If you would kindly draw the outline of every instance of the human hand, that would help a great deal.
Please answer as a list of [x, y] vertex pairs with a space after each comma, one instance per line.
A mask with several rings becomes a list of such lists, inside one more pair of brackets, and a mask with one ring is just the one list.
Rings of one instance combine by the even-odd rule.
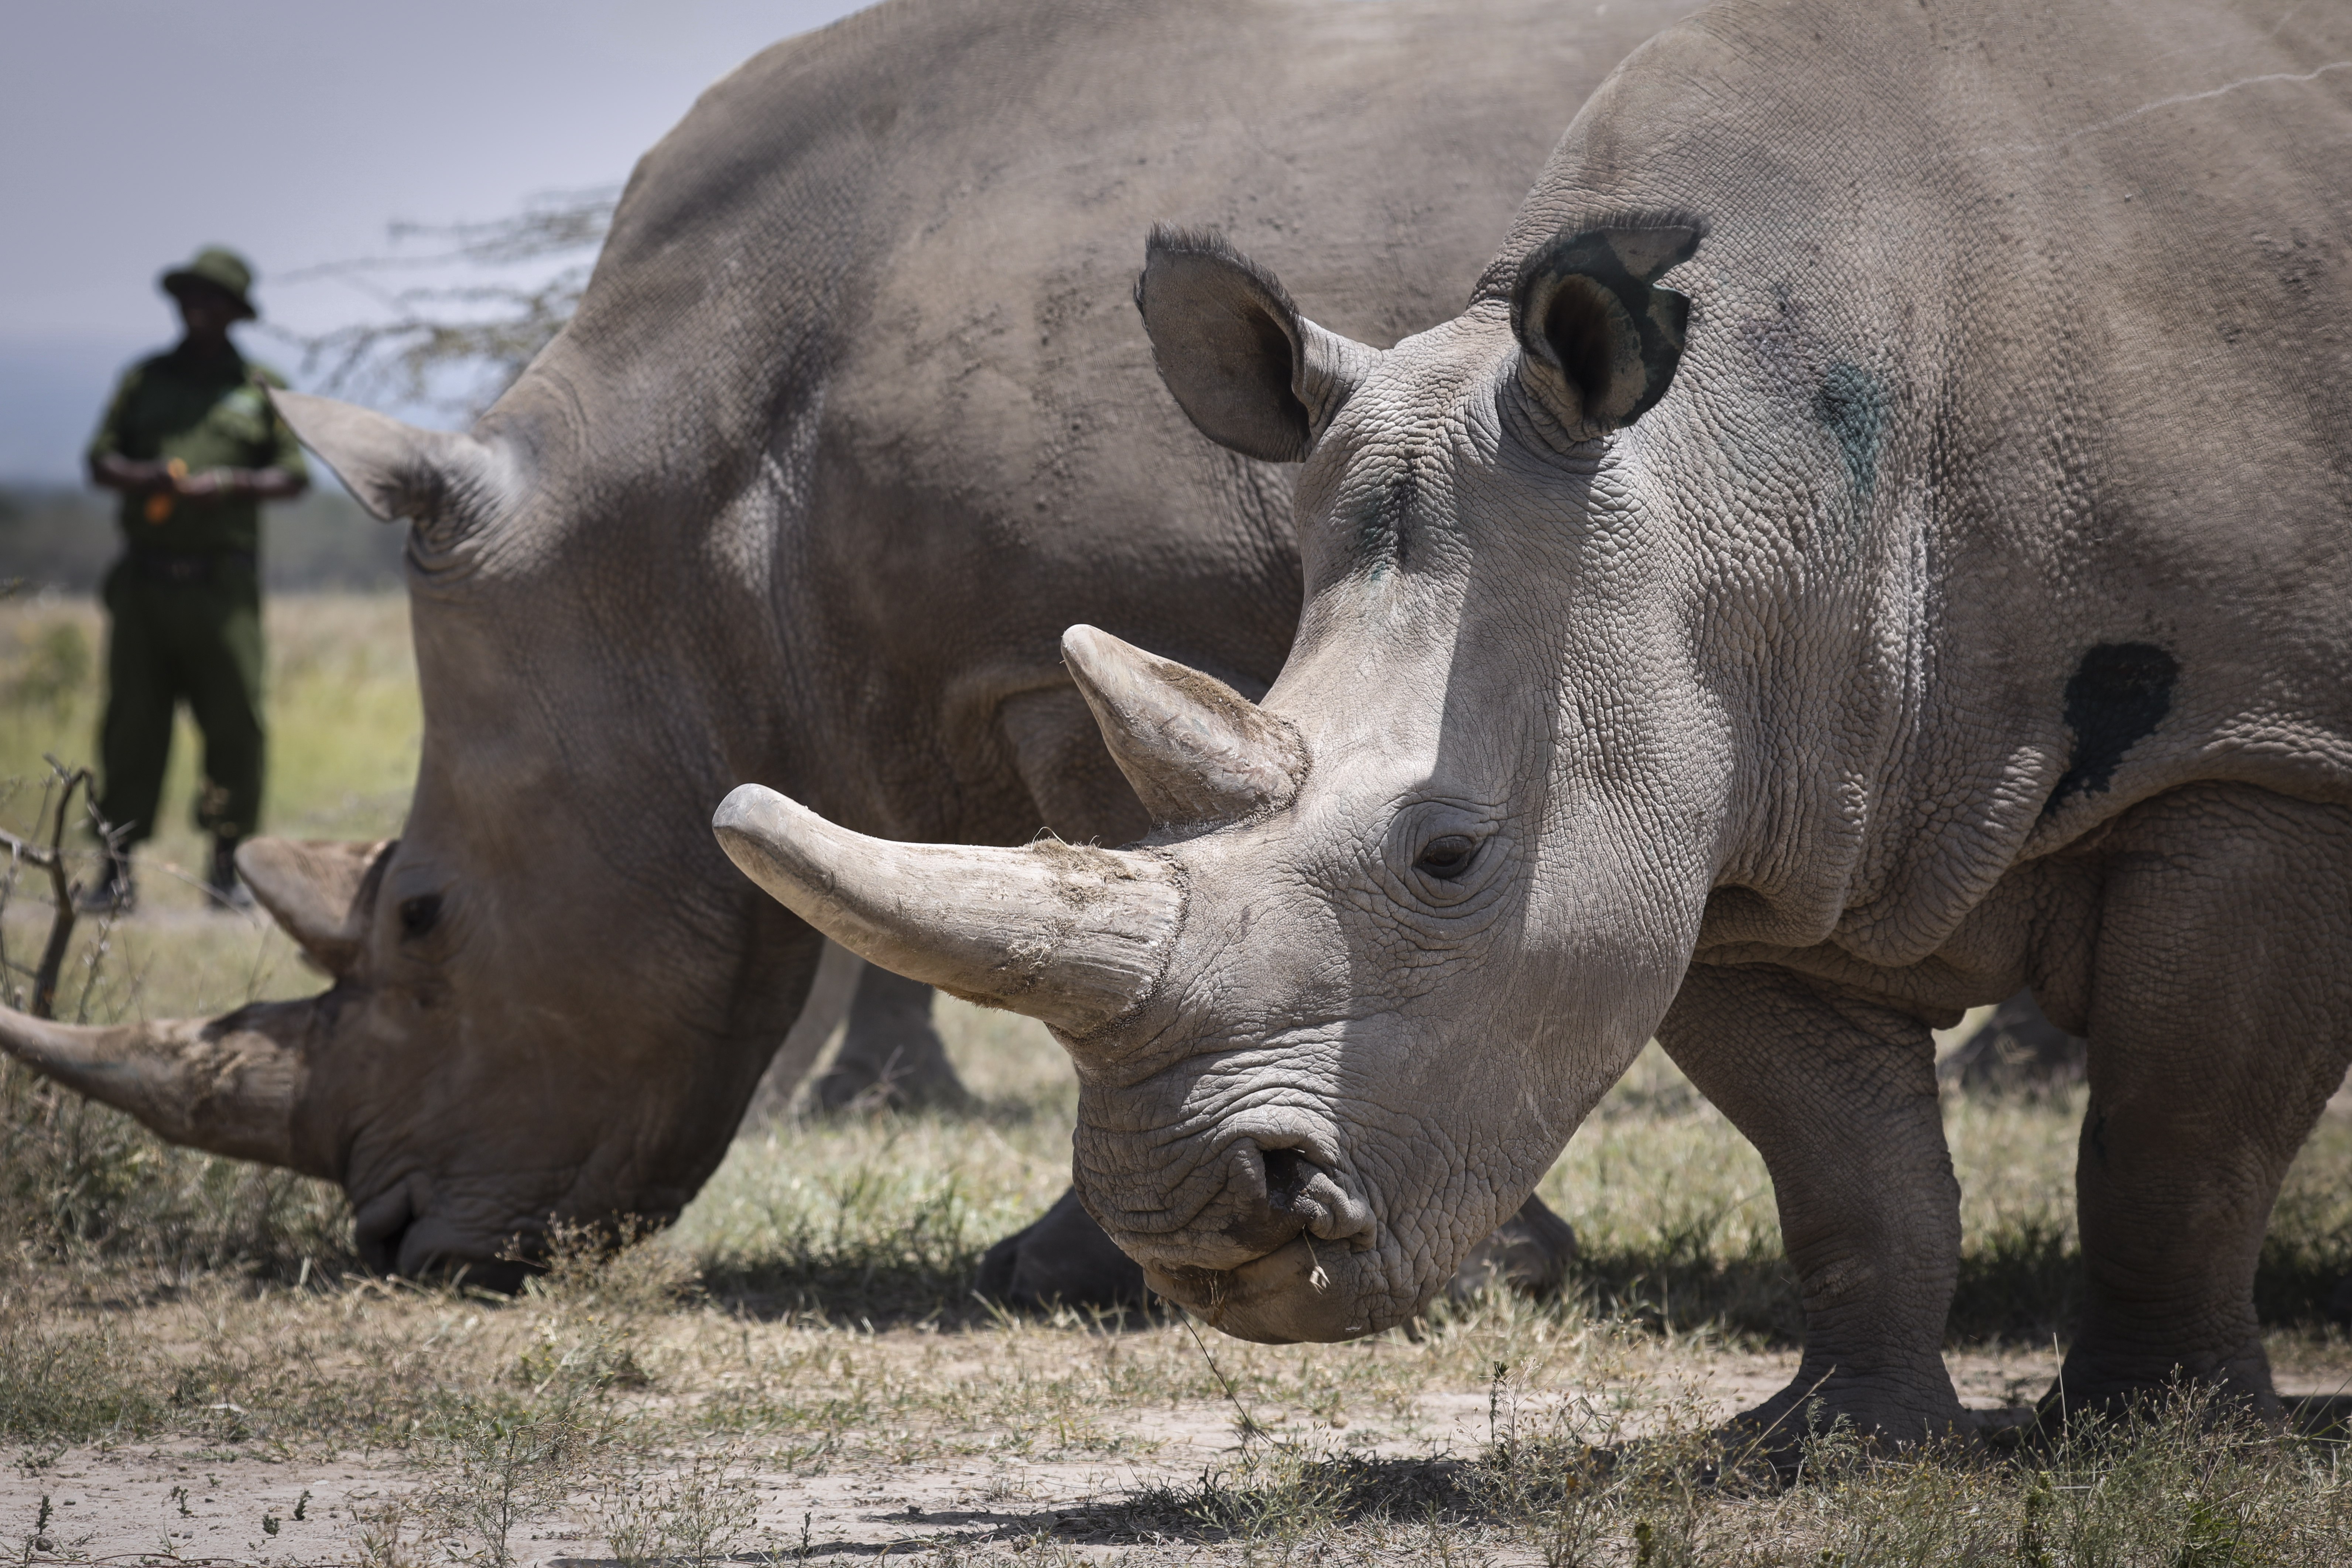
[[246, 478], [244, 471], [233, 468], [217, 468], [192, 473], [184, 462], [175, 458], [169, 465], [171, 489], [182, 497], [204, 499], [232, 496], [241, 493], [241, 483]]

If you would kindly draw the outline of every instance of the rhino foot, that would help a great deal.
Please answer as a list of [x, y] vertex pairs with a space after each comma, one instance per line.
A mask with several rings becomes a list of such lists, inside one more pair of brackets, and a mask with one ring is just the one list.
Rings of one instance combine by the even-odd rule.
[[1908, 1376], [1897, 1373], [1867, 1377], [1840, 1374], [1833, 1365], [1822, 1371], [1810, 1361], [1801, 1365], [1797, 1380], [1760, 1405], [1735, 1416], [1718, 1431], [1729, 1472], [1744, 1471], [1760, 1462], [1788, 1480], [1802, 1471], [1809, 1441], [1844, 1426], [1845, 1433], [1866, 1452], [1883, 1454], [1924, 1442], [1976, 1445], [1989, 1441], [2015, 1443], [2024, 1422], [2017, 1414], [1999, 1413], [2000, 1438], [1986, 1429], [1997, 1424], [1961, 1407], [1948, 1375], [1938, 1378], [1940, 1364]]
[[1066, 1191], [1039, 1221], [992, 1246], [981, 1262], [975, 1288], [983, 1298], [1033, 1310], [1060, 1304], [1076, 1307], [1142, 1307], [1150, 1299], [1140, 1268], [1123, 1253], [1084, 1209], [1074, 1188]]
[[949, 1059], [930, 1016], [935, 994], [931, 987], [869, 963], [860, 977], [850, 1010], [844, 1043], [834, 1063], [811, 1089], [816, 1106], [829, 1113], [927, 1108], [959, 1110], [970, 1109], [974, 1102]]
[[[1037, 1222], [992, 1246], [980, 1264], [974, 1288], [982, 1297], [1028, 1310], [1058, 1304], [1076, 1307], [1140, 1307], [1150, 1300], [1140, 1268], [1121, 1252], [1087, 1212], [1071, 1188]], [[1518, 1212], [1469, 1254], [1448, 1289], [1459, 1300], [1498, 1283], [1534, 1296], [1558, 1290], [1578, 1253], [1574, 1235], [1568, 1222], [1531, 1195]]]
[[1579, 1253], [1575, 1236], [1570, 1225], [1531, 1194], [1515, 1215], [1498, 1227], [1467, 1255], [1447, 1289], [1448, 1297], [1458, 1301], [1499, 1284], [1537, 1298], [1549, 1295], [1559, 1290]]

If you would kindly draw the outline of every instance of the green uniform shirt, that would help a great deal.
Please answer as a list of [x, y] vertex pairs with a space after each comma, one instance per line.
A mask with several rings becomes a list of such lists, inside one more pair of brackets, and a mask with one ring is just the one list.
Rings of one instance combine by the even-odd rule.
[[[308, 478], [299, 444], [268, 403], [261, 386], [286, 386], [280, 375], [236, 353], [201, 362], [176, 348], [135, 365], [121, 380], [89, 453], [92, 459], [110, 453], [138, 461], [180, 459], [192, 473], [225, 468], [257, 469], [274, 468]], [[119, 514], [126, 542], [132, 549], [183, 552], [258, 552], [260, 502], [253, 498], [197, 498], [125, 493]]]

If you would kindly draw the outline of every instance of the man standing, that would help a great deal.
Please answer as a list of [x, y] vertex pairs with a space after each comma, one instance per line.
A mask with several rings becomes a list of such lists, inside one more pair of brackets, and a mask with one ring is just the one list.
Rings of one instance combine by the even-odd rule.
[[262, 642], [257, 568], [260, 501], [296, 497], [309, 483], [300, 447], [270, 405], [263, 387], [286, 384], [277, 374], [246, 360], [228, 337], [232, 324], [253, 318], [251, 267], [230, 250], [209, 247], [160, 281], [177, 302], [185, 331], [178, 345], [135, 366], [121, 380], [88, 455], [92, 483], [122, 492], [120, 518], [127, 546], [102, 589], [109, 615], [108, 698], [101, 734], [101, 816], [120, 836], [103, 879], [84, 897], [85, 908], [121, 912], [134, 899], [128, 852], [153, 833], [177, 704], [185, 701], [205, 740], [196, 825], [214, 837], [207, 886], [225, 907], [250, 905], [235, 870], [234, 848], [257, 825], [263, 790]]

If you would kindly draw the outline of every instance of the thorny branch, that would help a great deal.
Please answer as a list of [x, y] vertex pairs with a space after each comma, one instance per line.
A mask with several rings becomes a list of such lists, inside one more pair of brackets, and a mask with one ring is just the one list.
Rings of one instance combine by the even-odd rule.
[[[5, 883], [0, 883], [0, 908], [15, 888], [17, 868], [24, 864], [47, 872], [52, 887], [53, 909], [50, 928], [40, 962], [33, 972], [34, 983], [28, 1010], [35, 1018], [54, 1018], [57, 989], [79, 916], [76, 900], [82, 886], [70, 876], [70, 858], [63, 845], [76, 791], [82, 793], [85, 812], [111, 856], [117, 854], [118, 831], [110, 828], [99, 816], [90, 795], [93, 776], [87, 768], [69, 769], [50, 755], [51, 778], [45, 784], [42, 808], [37, 815], [34, 835], [29, 838], [0, 828], [0, 846], [9, 853], [9, 868]], [[51, 822], [47, 845], [40, 842], [40, 823], [45, 817]], [[23, 970], [6, 961], [5, 945], [0, 945], [0, 965]]]

